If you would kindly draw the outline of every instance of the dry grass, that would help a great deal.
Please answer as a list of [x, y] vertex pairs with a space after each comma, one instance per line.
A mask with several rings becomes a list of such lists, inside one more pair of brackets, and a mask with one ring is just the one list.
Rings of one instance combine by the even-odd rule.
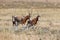
[[[49, 8], [43, 9], [45, 8], [37, 9], [31, 9], [33, 10], [29, 9], [20, 9], [16, 8], [18, 9], [14, 9], [10, 8], [12, 9], [0, 9], [0, 40], [60, 40], [60, 9], [53, 9]], [[13, 28], [12, 25], [12, 21], [11, 23], [12, 17], [11, 19], [12, 15], [23, 16], [27, 15], [30, 11], [31, 12], [32, 11], [31, 15], [31, 19], [35, 17], [39, 14], [41, 17], [40, 16], [39, 21], [35, 27], [36, 27], [34, 30], [32, 29], [20, 32], [18, 29], [18, 31], [15, 31], [9, 28]], [[21, 25], [19, 25], [19, 29], [23, 26]]]

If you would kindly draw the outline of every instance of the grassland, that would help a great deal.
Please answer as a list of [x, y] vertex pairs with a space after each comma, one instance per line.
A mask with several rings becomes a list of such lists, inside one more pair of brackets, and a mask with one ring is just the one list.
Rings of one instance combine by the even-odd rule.
[[53, 3], [49, 2], [31, 2], [19, 1], [15, 1], [7, 2], [9, 1], [5, 2], [0, 2], [0, 8], [32, 8], [30, 7], [37, 8], [60, 8], [60, 3], [58, 2], [59, 3], [51, 2]]
[[[60, 9], [54, 8], [47, 8], [33, 9], [35, 8], [30, 9], [16, 8], [10, 8], [8, 9], [0, 9], [0, 40], [60, 40]], [[25, 16], [29, 13], [31, 13], [31, 19], [37, 16], [38, 15], [42, 16], [40, 17], [38, 22], [36, 26], [34, 27], [37, 27], [33, 30], [34, 29], [30, 29], [25, 31], [19, 32], [21, 31], [15, 31], [12, 29], [10, 28], [13, 28], [12, 23], [12, 15], [21, 16]], [[22, 26], [23, 25], [19, 25], [19, 30]]]

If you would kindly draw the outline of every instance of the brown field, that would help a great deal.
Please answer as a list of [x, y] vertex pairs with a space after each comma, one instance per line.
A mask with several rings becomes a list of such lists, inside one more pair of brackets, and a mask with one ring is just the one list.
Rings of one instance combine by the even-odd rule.
[[[54, 8], [48, 8], [34, 9], [21, 9], [15, 8], [17, 9], [13, 8], [15, 9], [11, 8], [9, 9], [0, 9], [0, 40], [60, 40], [60, 9]], [[31, 29], [24, 31], [20, 32], [18, 29], [18, 31], [15, 31], [10, 28], [13, 28], [12, 23], [12, 15], [20, 16], [24, 16], [28, 14], [30, 11], [31, 15], [31, 19], [37, 16], [38, 15], [42, 16], [40, 17], [38, 22], [36, 26], [35, 25], [36, 29]], [[21, 25], [19, 25], [19, 29], [23, 26]]]

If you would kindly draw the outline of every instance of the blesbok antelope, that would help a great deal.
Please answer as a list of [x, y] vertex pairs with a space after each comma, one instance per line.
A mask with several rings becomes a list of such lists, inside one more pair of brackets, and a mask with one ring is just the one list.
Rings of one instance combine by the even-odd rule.
[[27, 26], [28, 28], [37, 24], [37, 22], [40, 16], [38, 15], [37, 17], [33, 19], [28, 21], [27, 24]]
[[17, 26], [20, 21], [22, 18], [19, 19], [17, 16], [12, 16], [12, 20], [13, 26]]
[[16, 16], [12, 16], [13, 27], [15, 24], [17, 30], [17, 26], [20, 24], [24, 25], [29, 18], [30, 20], [30, 12], [29, 15], [25, 16], [24, 18], [20, 18], [20, 19]]

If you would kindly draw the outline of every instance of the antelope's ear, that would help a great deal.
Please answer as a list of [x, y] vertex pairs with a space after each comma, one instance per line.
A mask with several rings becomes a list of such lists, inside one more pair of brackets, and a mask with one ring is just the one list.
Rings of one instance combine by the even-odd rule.
[[38, 17], [41, 17], [39, 14]]
[[14, 16], [11, 17], [14, 18]]
[[13, 15], [12, 17], [14, 17]]

